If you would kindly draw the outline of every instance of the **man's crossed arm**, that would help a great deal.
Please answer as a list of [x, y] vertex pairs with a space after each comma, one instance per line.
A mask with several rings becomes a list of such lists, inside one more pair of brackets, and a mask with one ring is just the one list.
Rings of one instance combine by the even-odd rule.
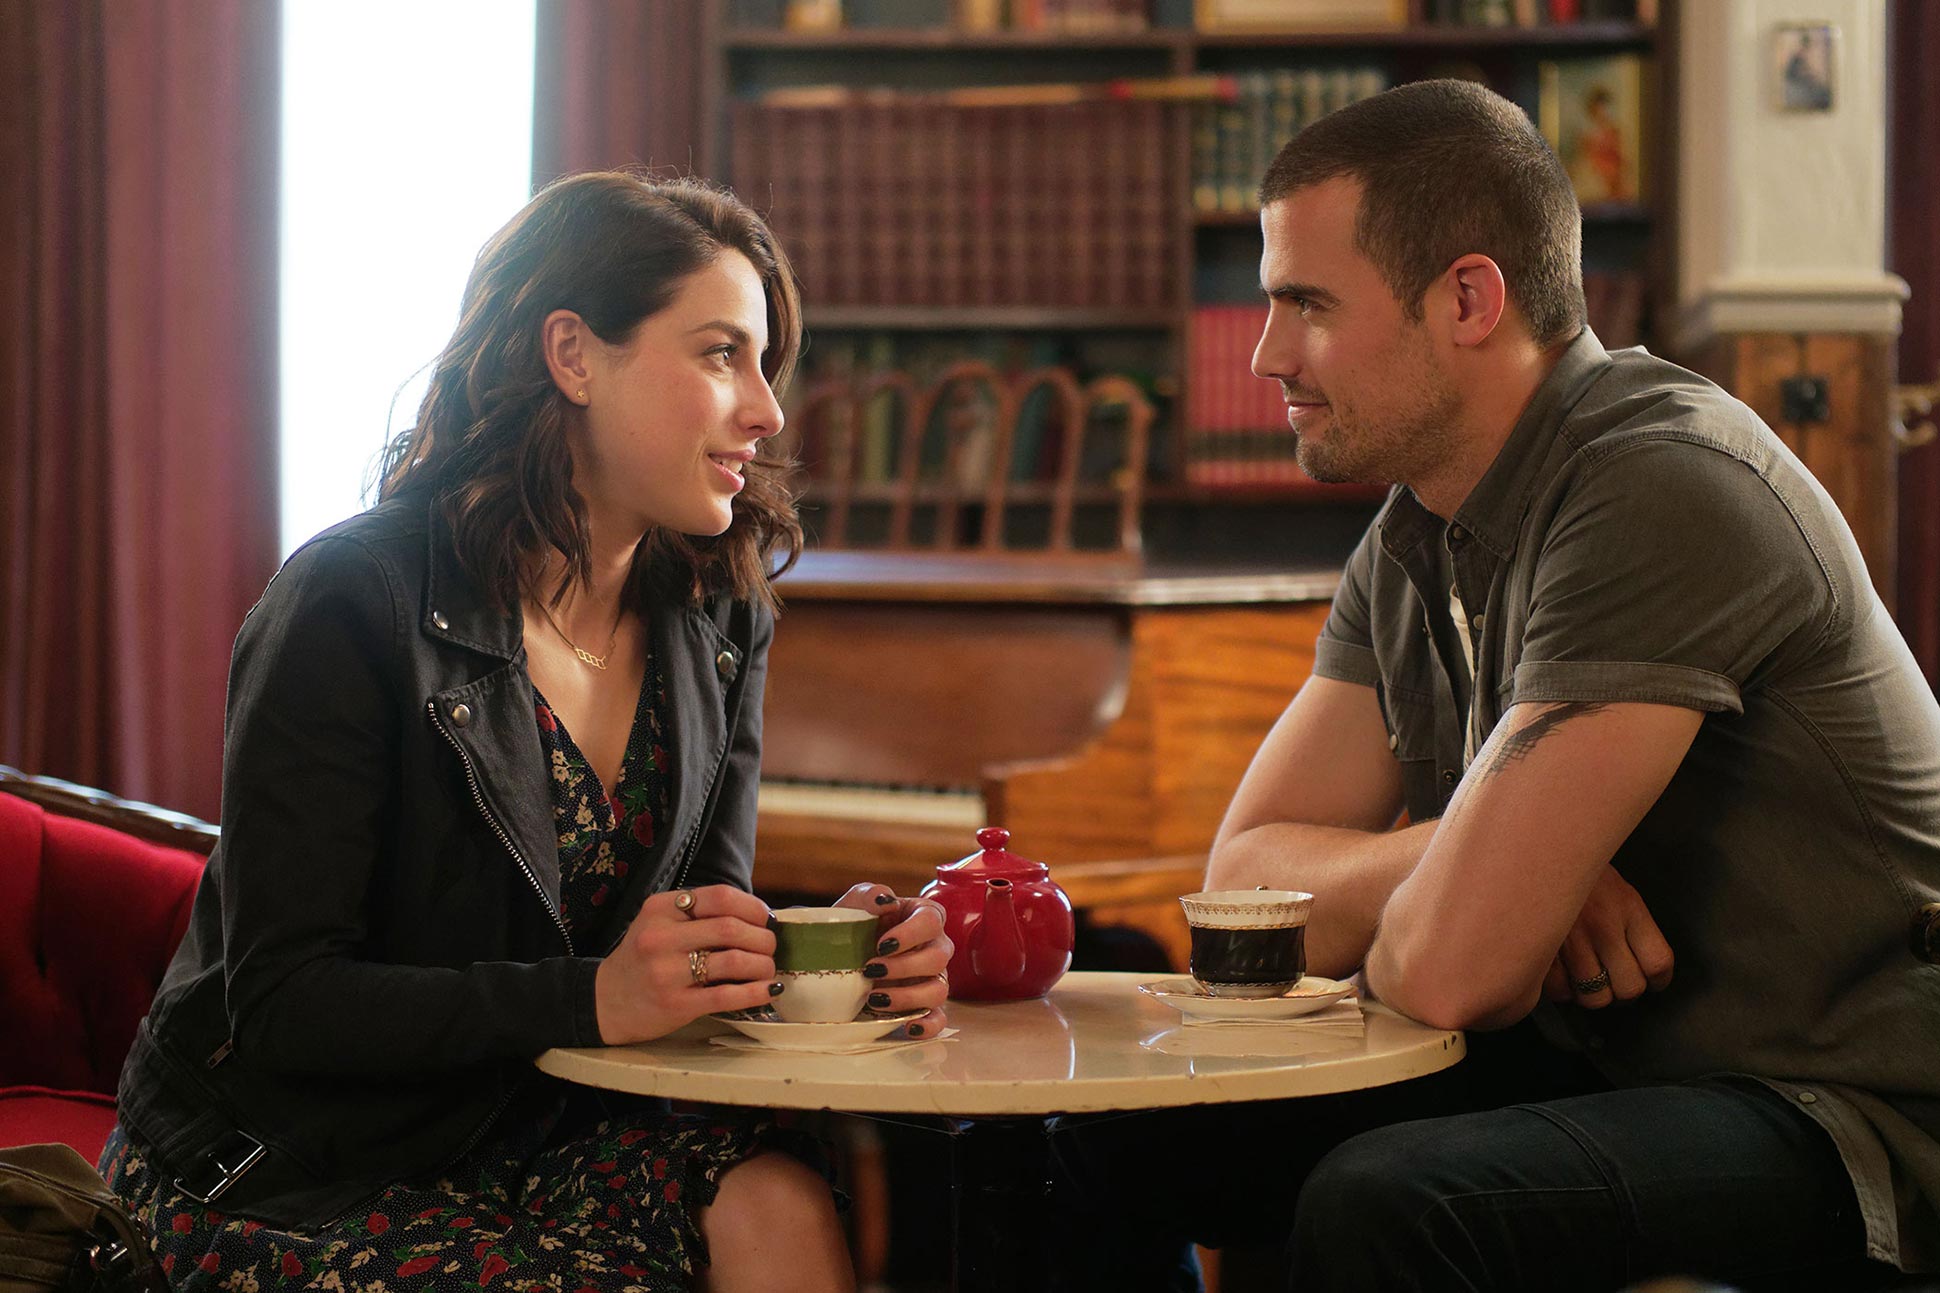
[[1570, 996], [1569, 982], [1610, 972], [1610, 988], [1577, 998], [1591, 1006], [1667, 983], [1672, 954], [1635, 893], [1607, 863], [1667, 784], [1697, 732], [1702, 714], [1682, 707], [1642, 704], [1517, 704], [1499, 722], [1441, 820], [1388, 831], [1401, 809], [1400, 774], [1372, 688], [1317, 677], [1309, 680], [1267, 739], [1243, 781], [1216, 843], [1207, 883], [1210, 887], [1292, 886], [1318, 895], [1307, 938], [1315, 972], [1343, 977], [1365, 964], [1371, 989], [1399, 1009], [1430, 1023], [1454, 1027], [1500, 1027], [1526, 1015], [1542, 994]]

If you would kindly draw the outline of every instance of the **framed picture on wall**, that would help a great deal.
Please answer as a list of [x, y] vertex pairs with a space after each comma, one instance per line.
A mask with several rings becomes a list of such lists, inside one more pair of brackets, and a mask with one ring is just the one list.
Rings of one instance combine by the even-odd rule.
[[1542, 62], [1539, 121], [1543, 133], [1564, 164], [1580, 202], [1586, 205], [1609, 203], [1635, 203], [1643, 201], [1643, 71], [1641, 58], [1633, 54]]
[[1826, 24], [1782, 24], [1775, 29], [1773, 39], [1773, 63], [1778, 105], [1781, 110], [1803, 112], [1830, 112], [1835, 103], [1834, 68], [1834, 44], [1837, 28]]

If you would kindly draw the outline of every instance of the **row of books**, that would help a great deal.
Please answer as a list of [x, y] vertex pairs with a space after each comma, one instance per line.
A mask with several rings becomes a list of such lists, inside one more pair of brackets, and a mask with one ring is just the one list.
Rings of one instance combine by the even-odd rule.
[[[1011, 30], [1079, 35], [1143, 31], [1155, 25], [1150, 0], [731, 0], [729, 22], [739, 28], [773, 28], [809, 32], [849, 29], [952, 29], [971, 32]], [[1653, 26], [1658, 20], [1659, 0], [1424, 0], [1423, 17], [1432, 24], [1460, 26], [1531, 26], [1594, 22], [1634, 22]], [[1285, 30], [1351, 27], [1374, 29], [1404, 22], [1407, 8], [1383, 0], [1330, 0], [1324, 7], [1313, 0], [1291, 0], [1281, 16]], [[1186, 21], [1185, 6], [1177, 0], [1163, 6], [1167, 25]], [[1215, 17], [1210, 28], [1225, 31], [1229, 26]], [[1260, 19], [1249, 11], [1246, 21], [1257, 30]]]
[[1086, 34], [1145, 30], [1151, 23], [1147, 0], [733, 0], [729, 10], [730, 23], [738, 27], [775, 28], [806, 32], [882, 28], [954, 28], [967, 31], [1015, 30]]
[[1381, 67], [1367, 66], [1247, 71], [1234, 76], [1236, 94], [1230, 101], [1195, 104], [1194, 114], [1191, 194], [1195, 212], [1243, 212], [1257, 209], [1256, 191], [1263, 174], [1281, 147], [1308, 124], [1337, 109], [1390, 88], [1388, 77]]
[[1565, 25], [1583, 22], [1634, 22], [1649, 26], [1655, 25], [1658, 18], [1658, 0], [1428, 0], [1427, 16], [1430, 22], [1444, 25], [1490, 27]]
[[[1189, 372], [1184, 463], [1186, 482], [1203, 488], [1270, 489], [1281, 492], [1319, 496], [1342, 494], [1342, 487], [1321, 486], [1303, 473], [1295, 460], [1296, 439], [1286, 422], [1286, 409], [1278, 382], [1253, 375], [1250, 360], [1267, 320], [1265, 308], [1254, 305], [1214, 305], [1194, 309], [1188, 348]], [[1367, 496], [1366, 488], [1348, 487], [1347, 495]]]
[[1178, 190], [1172, 149], [1158, 145], [1185, 128], [1186, 105], [1159, 101], [1102, 101], [1050, 106], [964, 107], [922, 102], [871, 102], [801, 107], [742, 101], [731, 111], [735, 190], [764, 209], [794, 262], [808, 299], [821, 306], [930, 307], [1174, 308], [1183, 287], [1175, 268], [1187, 254], [1169, 204]]

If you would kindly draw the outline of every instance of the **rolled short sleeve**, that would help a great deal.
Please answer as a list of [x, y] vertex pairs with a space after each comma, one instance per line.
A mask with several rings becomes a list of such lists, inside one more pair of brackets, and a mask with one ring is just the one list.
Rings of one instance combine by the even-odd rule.
[[1378, 539], [1378, 526], [1370, 526], [1346, 564], [1328, 616], [1317, 640], [1313, 674], [1373, 688], [1379, 684], [1380, 674], [1372, 640], [1370, 598], [1374, 552]]
[[1513, 692], [1514, 701], [1623, 701], [1673, 704], [1708, 712], [1743, 712], [1743, 688], [1769, 673], [1790, 646], [1818, 640], [1838, 604], [1829, 576], [1791, 508], [1754, 465], [1697, 442], [1668, 438], [1635, 443], [1585, 466], [1567, 482], [1539, 556]]

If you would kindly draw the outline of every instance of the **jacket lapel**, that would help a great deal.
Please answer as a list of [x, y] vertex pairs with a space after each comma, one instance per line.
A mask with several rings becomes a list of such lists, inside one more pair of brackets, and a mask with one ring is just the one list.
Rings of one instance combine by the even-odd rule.
[[550, 774], [539, 737], [530, 680], [524, 667], [523, 629], [518, 614], [493, 608], [458, 563], [450, 533], [438, 508], [433, 504], [428, 529], [427, 580], [417, 629], [429, 638], [496, 659], [502, 665], [479, 677], [470, 668], [430, 696], [431, 718], [458, 752], [478, 806], [531, 876], [557, 918], [561, 893], [557, 833], [551, 809]]

